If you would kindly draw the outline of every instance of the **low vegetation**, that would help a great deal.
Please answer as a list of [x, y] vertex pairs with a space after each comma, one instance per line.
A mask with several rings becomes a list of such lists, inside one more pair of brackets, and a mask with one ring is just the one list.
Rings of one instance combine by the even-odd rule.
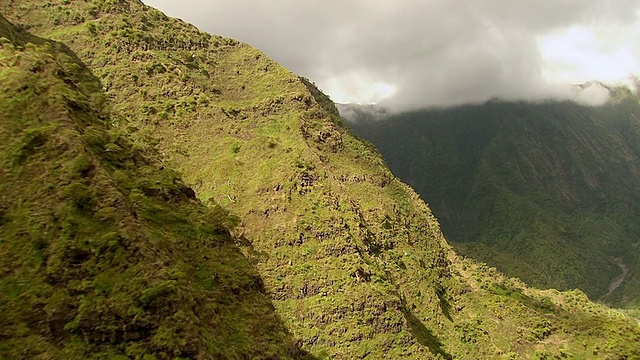
[[109, 124], [111, 115], [100, 106], [105, 100], [98, 82], [84, 66], [64, 53], [68, 50], [62, 45], [23, 34], [0, 17], [0, 156], [0, 324], [0, 357], [6, 359], [33, 358], [79, 359], [94, 358], [262, 358], [306, 357], [295, 345], [264, 291], [262, 279], [234, 244], [227, 227], [235, 221], [220, 207], [207, 208], [196, 200], [194, 192], [177, 178], [176, 173], [133, 149], [131, 143]]

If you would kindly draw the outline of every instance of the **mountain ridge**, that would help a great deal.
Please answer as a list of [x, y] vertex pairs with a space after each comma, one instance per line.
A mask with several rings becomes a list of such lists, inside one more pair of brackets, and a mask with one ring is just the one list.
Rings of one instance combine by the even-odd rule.
[[[384, 120], [366, 121], [366, 113], [351, 123], [357, 133], [378, 145], [394, 172], [416, 187], [435, 209], [449, 237], [460, 251], [469, 245], [479, 247], [464, 253], [477, 257], [538, 286], [551, 286], [565, 289], [579, 286], [597, 300], [606, 294], [610, 283], [621, 271], [613, 259], [624, 255], [630, 264], [635, 264], [633, 246], [639, 230], [634, 225], [637, 211], [633, 205], [638, 187], [638, 100], [628, 89], [620, 89], [612, 95], [612, 102], [602, 107], [586, 107], [569, 102], [521, 103], [499, 101], [449, 109], [433, 110], [390, 116]], [[631, 284], [628, 295], [614, 295], [608, 299], [620, 304], [633, 303], [635, 291]], [[542, 264], [564, 267], [552, 274]], [[503, 253], [502, 259], [489, 253], [496, 250]], [[532, 278], [531, 274], [540, 274], [548, 277]], [[393, 141], [397, 138], [405, 139], [402, 144]], [[534, 246], [540, 246], [540, 253], [535, 253]], [[515, 256], [519, 259], [518, 264], [510, 259]]]
[[154, 355], [159, 358], [196, 357], [228, 358], [265, 356], [297, 358], [312, 358], [294, 344], [265, 293], [259, 276], [235, 246], [225, 226], [232, 221], [224, 211], [207, 209], [196, 200], [193, 191], [182, 183], [173, 172], [133, 149], [129, 141], [108, 124], [111, 115], [103, 108], [104, 99], [99, 82], [83, 64], [69, 56], [70, 50], [63, 45], [27, 34], [11, 25], [0, 14], [0, 140], [0, 188], [3, 194], [0, 198], [0, 290], [0, 356], [4, 358], [140, 358]]

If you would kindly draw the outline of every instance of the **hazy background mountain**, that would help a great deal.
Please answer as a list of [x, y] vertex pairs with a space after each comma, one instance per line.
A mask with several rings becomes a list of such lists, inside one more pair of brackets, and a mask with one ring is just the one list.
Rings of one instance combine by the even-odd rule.
[[630, 307], [640, 305], [639, 269], [640, 219], [640, 109], [636, 95], [623, 88], [613, 89], [612, 102], [600, 107], [589, 107], [570, 102], [550, 102], [536, 103], [491, 101], [484, 104], [390, 115], [374, 107], [342, 106], [341, 111], [350, 119], [350, 124], [356, 133], [376, 144], [394, 173], [415, 188], [430, 205], [443, 227], [444, 233], [461, 253], [495, 266], [512, 276], [516, 276], [535, 286], [565, 289], [581, 288], [593, 299]]

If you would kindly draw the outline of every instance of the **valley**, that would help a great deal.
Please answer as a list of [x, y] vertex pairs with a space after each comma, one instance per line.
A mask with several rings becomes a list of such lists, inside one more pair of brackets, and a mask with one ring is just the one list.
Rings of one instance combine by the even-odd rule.
[[628, 266], [623, 262], [622, 258], [614, 258], [613, 260], [617, 263], [620, 268], [622, 272], [618, 277], [614, 278], [609, 287], [609, 292], [600, 299], [605, 301], [607, 297], [617, 290], [620, 286], [625, 280], [630, 270]]
[[[393, 172], [414, 187], [433, 208], [447, 237], [461, 253], [494, 266], [512, 276], [516, 276], [537, 287], [567, 289], [580, 288], [593, 299], [603, 299], [617, 306], [636, 306], [637, 284], [625, 275], [637, 272], [638, 254], [635, 244], [639, 232], [640, 210], [637, 206], [640, 192], [640, 106], [636, 95], [623, 88], [614, 91], [611, 103], [598, 107], [589, 107], [570, 102], [546, 102], [536, 103], [492, 101], [484, 104], [375, 117], [365, 108], [342, 109], [352, 114], [349, 122], [356, 134], [374, 143], [380, 150]], [[621, 262], [629, 266], [620, 276]]]

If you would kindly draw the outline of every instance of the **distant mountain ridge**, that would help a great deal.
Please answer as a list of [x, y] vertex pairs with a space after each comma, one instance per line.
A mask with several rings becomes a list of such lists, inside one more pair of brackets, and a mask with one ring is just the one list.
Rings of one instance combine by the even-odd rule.
[[[75, 126], [81, 137], [66, 131], [68, 143], [82, 152], [85, 143], [90, 163], [72, 158], [60, 168], [48, 160], [39, 136], [12, 133], [22, 119], [22, 106], [13, 106], [15, 98], [29, 106], [33, 99], [12, 96], [22, 88], [23, 78], [12, 76], [14, 83], [2, 82], [3, 135], [16, 143], [7, 152], [50, 171], [43, 185], [35, 180], [17, 194], [28, 198], [34, 212], [22, 211], [20, 219], [3, 215], [24, 230], [21, 237], [1, 235], [2, 264], [0, 283], [12, 291], [0, 292], [1, 319], [12, 324], [0, 330], [0, 356], [10, 358], [34, 357], [61, 358], [278, 358], [504, 359], [572, 356], [586, 358], [639, 356], [640, 326], [622, 313], [588, 301], [582, 292], [539, 291], [474, 261], [458, 257], [445, 240], [431, 211], [412, 189], [393, 176], [373, 145], [353, 137], [332, 102], [308, 81], [293, 74], [246, 44], [206, 33], [134, 0], [22, 1], [0, 0], [3, 15], [19, 28], [65, 44], [64, 53], [78, 61], [63, 72], [42, 73], [44, 82], [53, 81], [68, 90], [58, 93], [66, 109], [98, 112], [93, 128], [80, 120]], [[68, 178], [81, 184], [61, 193], [76, 216], [90, 219], [71, 240], [49, 232], [47, 242], [29, 241], [41, 229], [29, 221], [29, 214], [49, 211], [50, 202], [37, 203], [43, 193]], [[112, 196], [120, 200], [110, 213], [121, 223], [133, 223], [129, 230], [150, 249], [147, 257], [126, 251], [102, 234], [103, 211], [94, 219], [94, 203], [103, 204]], [[29, 290], [42, 284], [28, 272], [44, 273], [49, 265], [71, 272], [74, 276], [56, 284], [66, 297], [41, 296]], [[45, 259], [32, 265], [18, 261], [25, 247], [72, 255], [66, 267]], [[74, 317], [28, 318], [29, 310], [43, 308], [53, 314], [65, 303], [80, 304]], [[42, 74], [21, 61], [0, 61], [1, 73]], [[84, 68], [98, 80], [91, 88], [65, 79], [65, 72], [75, 74]], [[30, 40], [8, 49], [11, 60], [31, 56]], [[146, 270], [113, 277], [108, 264]], [[37, 114], [55, 113], [57, 102], [43, 103]], [[106, 253], [117, 252], [117, 262], [102, 263], [103, 239]], [[61, 222], [62, 232], [74, 232], [75, 222]], [[2, 178], [1, 185], [13, 190], [15, 179]], [[15, 304], [23, 298], [34, 299], [15, 312]], [[145, 325], [130, 335], [130, 328], [141, 323]], [[23, 185], [30, 178], [26, 172], [20, 180]], [[41, 224], [56, 224], [55, 216]]]
[[[356, 133], [377, 145], [393, 172], [416, 188], [431, 205], [443, 226], [446, 236], [465, 254], [494, 265], [508, 274], [519, 277], [537, 286], [563, 288], [581, 288], [592, 297], [620, 305], [636, 306], [640, 304], [637, 243], [640, 238], [640, 141], [640, 110], [637, 96], [625, 88], [611, 88], [611, 101], [602, 107], [585, 107], [572, 102], [515, 103], [492, 101], [482, 105], [472, 105], [440, 110], [428, 110], [371, 119], [368, 110], [351, 106], [351, 125]], [[612, 281], [621, 274], [620, 259], [630, 270], [616, 290], [609, 292]]]

